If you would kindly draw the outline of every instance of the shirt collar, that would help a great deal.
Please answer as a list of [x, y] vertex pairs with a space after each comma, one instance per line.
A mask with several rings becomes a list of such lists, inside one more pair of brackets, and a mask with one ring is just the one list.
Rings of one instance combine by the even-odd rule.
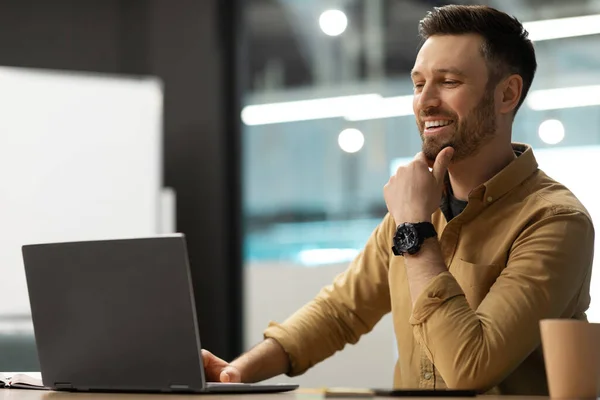
[[538, 164], [533, 153], [533, 149], [529, 145], [520, 143], [513, 143], [512, 146], [515, 152], [522, 154], [518, 157], [493, 177], [482, 185], [472, 191], [468, 198], [476, 197], [489, 204], [495, 201], [510, 191], [518, 186], [534, 173], [538, 168]]
[[[531, 146], [521, 143], [512, 143], [512, 147], [516, 153], [521, 153], [518, 157], [492, 178], [472, 191], [469, 196], [469, 199], [475, 198], [488, 203], [492, 203], [519, 185], [538, 169], [538, 165], [534, 155]], [[446, 188], [441, 200], [440, 207], [446, 216], [449, 212], [449, 208], [448, 189], [450, 185], [449, 175], [446, 173], [445, 180]]]

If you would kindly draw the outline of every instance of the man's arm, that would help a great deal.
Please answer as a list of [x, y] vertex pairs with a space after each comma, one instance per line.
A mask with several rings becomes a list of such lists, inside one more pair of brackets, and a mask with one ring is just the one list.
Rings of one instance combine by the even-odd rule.
[[323, 288], [316, 297], [281, 324], [272, 322], [264, 333], [265, 338], [272, 338], [282, 346], [289, 357], [290, 368], [287, 374], [291, 376], [298, 375], [340, 350], [348, 343], [356, 343], [362, 335], [370, 331], [381, 318], [391, 310], [388, 276], [388, 264], [391, 251], [391, 237], [394, 230], [394, 221], [388, 214], [380, 225], [376, 228], [368, 240], [364, 248], [352, 262], [347, 270], [337, 276], [332, 284]]
[[239, 371], [240, 375], [240, 381], [250, 383], [262, 381], [288, 372], [290, 367], [289, 358], [282, 346], [277, 341], [268, 338], [232, 362], [231, 365]]
[[[431, 223], [431, 216], [439, 206], [444, 186], [446, 172], [454, 154], [454, 148], [448, 146], [438, 154], [429, 172], [429, 161], [422, 152], [418, 153], [412, 162], [404, 166], [399, 167], [395, 175], [390, 178], [384, 189], [384, 197], [389, 211], [395, 222], [396, 226], [406, 222], [414, 223], [427, 222]], [[413, 305], [420, 294], [430, 281], [439, 274], [447, 271], [437, 238], [432, 238], [425, 241], [417, 255], [404, 254], [410, 292]]]
[[206, 350], [202, 350], [206, 375], [209, 381], [234, 382], [258, 382], [284, 373], [291, 376], [298, 375], [342, 348], [348, 343], [356, 343], [361, 335], [370, 331], [383, 315], [387, 314], [391, 309], [388, 279], [388, 263], [391, 250], [391, 238], [394, 227], [392, 217], [388, 214], [369, 238], [365, 247], [351, 263], [348, 269], [337, 276], [332, 284], [323, 288], [316, 297], [281, 324], [272, 322], [264, 332], [265, 340], [229, 364]]
[[477, 309], [473, 310], [467, 302], [458, 283], [449, 272], [440, 271], [439, 245], [436, 239], [430, 241], [421, 254], [407, 258], [405, 264], [414, 306], [410, 321], [415, 337], [424, 347], [428, 355], [449, 387], [485, 390], [496, 385], [511, 372], [540, 344], [539, 321], [545, 318], [561, 318], [569, 304], [577, 301], [585, 281], [589, 278], [593, 256], [594, 228], [588, 216], [578, 211], [561, 210], [530, 225], [513, 246], [507, 265]]
[[413, 255], [405, 254], [405, 266], [408, 283], [413, 306], [414, 307], [416, 300], [430, 283], [432, 279], [441, 273], [449, 271], [444, 261], [438, 240], [436, 237], [425, 240], [418, 254]]
[[261, 381], [287, 372], [289, 369], [289, 359], [283, 348], [274, 340], [267, 339], [262, 342], [230, 363], [216, 356], [207, 350], [202, 348], [202, 355], [206, 379], [210, 382], [220, 382], [233, 383], [248, 382], [248, 383]]

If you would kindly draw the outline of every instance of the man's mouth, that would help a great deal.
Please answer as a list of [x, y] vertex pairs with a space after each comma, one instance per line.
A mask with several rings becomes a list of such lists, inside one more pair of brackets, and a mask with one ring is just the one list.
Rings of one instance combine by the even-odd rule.
[[425, 121], [424, 126], [424, 132], [427, 133], [434, 133], [442, 130], [446, 127], [450, 125], [455, 121], [451, 120], [434, 120], [432, 121]]

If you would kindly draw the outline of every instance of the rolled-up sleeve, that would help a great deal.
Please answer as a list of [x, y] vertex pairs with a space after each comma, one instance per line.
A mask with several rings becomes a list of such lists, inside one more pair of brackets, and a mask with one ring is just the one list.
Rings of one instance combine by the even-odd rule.
[[432, 279], [416, 300], [410, 320], [410, 323], [414, 325], [421, 324], [444, 303], [448, 300], [456, 296], [464, 296], [462, 289], [454, 277], [448, 272], [444, 272]]
[[393, 219], [388, 215], [373, 232], [364, 248], [352, 262], [347, 270], [336, 277], [332, 284], [323, 288], [315, 298], [282, 323], [271, 322], [264, 333], [264, 338], [272, 338], [279, 342], [288, 355], [290, 362], [289, 376], [299, 375], [314, 365], [340, 350], [348, 343], [356, 343], [360, 336], [370, 331], [383, 316], [391, 311], [388, 277], [388, 263], [393, 229]]
[[415, 339], [420, 343], [449, 388], [465, 388], [486, 390], [498, 384], [520, 364], [540, 344], [539, 323], [541, 319], [563, 317], [568, 305], [587, 300], [580, 299], [589, 280], [593, 256], [594, 228], [588, 216], [578, 211], [564, 210], [553, 210], [552, 214], [531, 223], [522, 233], [512, 246], [506, 266], [476, 310], [470, 307], [458, 283], [450, 273], [443, 273], [432, 279], [415, 303], [410, 321]]

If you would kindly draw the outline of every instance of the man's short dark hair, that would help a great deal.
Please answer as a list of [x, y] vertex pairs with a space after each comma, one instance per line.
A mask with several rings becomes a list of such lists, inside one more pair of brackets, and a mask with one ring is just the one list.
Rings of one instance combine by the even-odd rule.
[[523, 80], [522, 94], [514, 113], [520, 108], [531, 86], [537, 66], [534, 48], [527, 32], [519, 21], [505, 13], [491, 7], [478, 5], [448, 5], [441, 7], [437, 7], [432, 11], [428, 12], [426, 16], [419, 24], [419, 34], [423, 40], [435, 35], [447, 35], [478, 34], [482, 36], [484, 41], [481, 51], [488, 64], [489, 76], [489, 84], [494, 86], [502, 79], [512, 74], [519, 74]]

